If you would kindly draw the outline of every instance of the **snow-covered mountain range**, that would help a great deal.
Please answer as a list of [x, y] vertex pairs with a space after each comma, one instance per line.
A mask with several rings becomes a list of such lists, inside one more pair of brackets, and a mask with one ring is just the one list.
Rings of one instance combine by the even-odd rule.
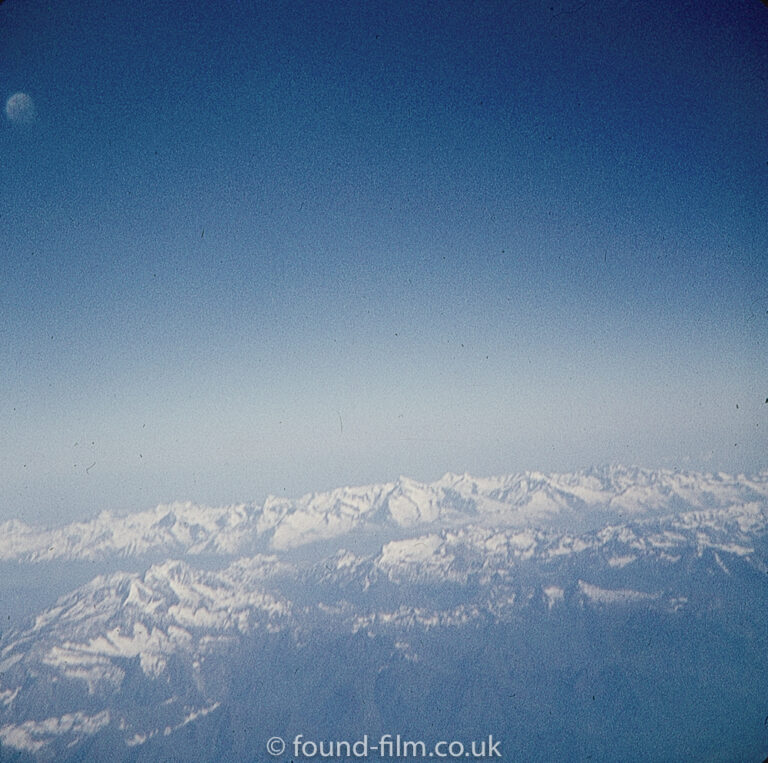
[[[102, 573], [0, 640], [0, 758], [28, 754], [39, 760], [130, 760], [187, 759], [218, 759], [260, 755], [270, 733], [350, 733], [352, 721], [318, 711], [331, 685], [362, 712], [354, 716], [360, 732], [386, 729], [387, 718], [407, 723], [389, 704], [394, 690], [381, 676], [400, 676], [398, 687], [437, 671], [445, 680], [506, 681], [492, 701], [518, 707], [509, 697], [526, 691], [524, 683], [541, 679], [507, 665], [539, 659], [540, 650], [553, 651], [538, 672], [571, 675], [574, 658], [602, 676], [607, 656], [594, 650], [596, 641], [637, 644], [620, 681], [609, 670], [611, 691], [635, 691], [677, 649], [693, 650], [690, 669], [709, 654], [711, 633], [727, 632], [742, 662], [710, 665], [716, 676], [732, 674], [739, 687], [717, 678], [725, 702], [741, 690], [740, 670], [757, 677], [756, 697], [766, 697], [768, 651], [757, 649], [768, 637], [759, 627], [768, 623], [768, 471], [749, 477], [607, 467], [569, 475], [528, 474], [486, 479], [449, 475], [428, 486], [409, 480], [283, 500], [213, 509], [181, 503], [121, 518], [103, 514], [91, 521], [48, 531], [8, 522], [0, 530], [1, 558], [34, 567], [55, 559], [101, 560], [152, 555], [169, 559], [133, 571]], [[609, 703], [591, 719], [586, 744], [597, 744], [596, 730], [616, 708]], [[233, 717], [253, 725], [250, 740], [229, 740]], [[539, 716], [534, 700], [516, 713], [535, 725]], [[444, 721], [476, 729], [459, 708]], [[306, 693], [313, 699], [291, 706], [290, 692]], [[755, 730], [744, 749], [762, 750]], [[582, 676], [594, 698], [602, 690]], [[741, 698], [755, 714], [753, 694]], [[433, 695], [417, 682], [412, 691]], [[703, 692], [700, 675], [692, 693]]]
[[240, 555], [293, 548], [346, 535], [353, 531], [408, 530], [429, 525], [447, 526], [468, 523], [528, 527], [544, 525], [585, 529], [628, 518], [669, 513], [674, 511], [724, 508], [768, 500], [768, 471], [753, 476], [691, 473], [612, 466], [570, 474], [547, 475], [535, 472], [483, 479], [449, 473], [435, 483], [423, 484], [402, 476], [397, 482], [360, 487], [344, 487], [325, 493], [312, 493], [295, 500], [268, 497], [262, 504], [243, 504], [214, 508], [184, 501], [121, 517], [105, 512], [94, 519], [51, 529], [30, 526], [16, 519], [0, 524], [0, 560], [37, 561], [59, 559], [103, 560], [114, 556], [169, 555]]

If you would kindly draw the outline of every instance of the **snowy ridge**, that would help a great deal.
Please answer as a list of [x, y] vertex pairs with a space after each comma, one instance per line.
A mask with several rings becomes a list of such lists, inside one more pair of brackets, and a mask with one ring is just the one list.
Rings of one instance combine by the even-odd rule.
[[[137, 554], [146, 548], [180, 550], [187, 558], [150, 565], [142, 571], [99, 575], [0, 640], [0, 744], [49, 760], [90, 738], [109, 733], [132, 751], [216, 713], [227, 704], [229, 683], [223, 678], [232, 655], [259, 655], [277, 641], [299, 651], [320, 639], [361, 637], [387, 641], [404, 660], [415, 663], [428, 657], [419, 650], [425, 634], [493, 624], [517, 627], [529, 617], [559, 617], [561, 613], [651, 611], [670, 618], [689, 611], [701, 617], [728, 607], [733, 594], [749, 590], [750, 602], [768, 595], [768, 473], [750, 479], [610, 468], [571, 475], [526, 475], [485, 479], [448, 475], [429, 486], [402, 479], [394, 483], [308, 495], [296, 501], [268, 499], [261, 508], [243, 505], [214, 510], [181, 503], [122, 518], [101, 515], [96, 520], [38, 534], [19, 522], [7, 523], [2, 548], [14, 549], [13, 538], [27, 538], [22, 557], [43, 565], [47, 556], [34, 554], [35, 543], [61, 542], [77, 558], [106, 558], [110, 553]], [[604, 521], [586, 529], [553, 520], [592, 511]], [[201, 569], [193, 563], [202, 551], [218, 554], [217, 569]], [[356, 529], [377, 529], [360, 544]], [[313, 542], [313, 553], [294, 553], [294, 548]], [[336, 538], [331, 548], [315, 542]]]
[[118, 573], [99, 577], [59, 601], [56, 606], [38, 616], [31, 630], [12, 647], [6, 647], [0, 654], [0, 673], [13, 662], [15, 649], [28, 643], [41, 662], [56, 669], [63, 675], [83, 680], [92, 694], [100, 680], [119, 686], [125, 674], [113, 669], [112, 658], [140, 658], [141, 669], [148, 675], [159, 675], [166, 669], [165, 656], [176, 651], [197, 652], [214, 637], [228, 637], [246, 634], [259, 627], [274, 629], [291, 613], [287, 600], [264, 590], [265, 580], [290, 568], [269, 557], [256, 557], [237, 561], [221, 572], [199, 571], [180, 561], [171, 561], [150, 567], [145, 573]]
[[681, 511], [723, 509], [748, 503], [768, 503], [768, 471], [750, 477], [641, 469], [612, 466], [569, 474], [546, 475], [536, 472], [490, 478], [448, 474], [432, 484], [422, 484], [402, 476], [397, 482], [314, 493], [292, 500], [269, 497], [261, 505], [243, 504], [215, 508], [195, 505], [189, 502], [166, 505], [121, 517], [104, 512], [92, 520], [53, 529], [35, 528], [13, 519], [0, 525], [0, 560], [44, 561], [55, 559], [103, 560], [115, 557], [138, 557], [154, 554], [169, 556], [213, 554], [234, 556], [300, 547], [314, 542], [338, 538], [357, 530], [407, 529], [431, 525], [450, 526], [479, 521], [525, 527], [574, 524], [581, 529], [635, 516], [662, 515]]
[[[197, 661], [211, 648], [257, 631], [304, 630], [346, 626], [362, 617], [389, 623], [395, 615], [379, 609], [376, 588], [421, 584], [429, 590], [451, 583], [484, 592], [472, 611], [496, 611], [499, 598], [511, 601], [521, 596], [520, 570], [533, 570], [542, 581], [524, 594], [574, 588], [593, 600], [612, 600], [586, 579], [569, 579], [574, 564], [591, 569], [630, 571], [639, 564], [674, 565], [685, 555], [695, 559], [710, 554], [720, 570], [727, 574], [725, 559], [749, 559], [755, 551], [755, 542], [768, 536], [768, 512], [752, 503], [738, 508], [686, 513], [661, 520], [649, 519], [580, 534], [543, 529], [526, 529], [469, 524], [384, 543], [377, 553], [362, 555], [343, 550], [303, 569], [272, 555], [238, 559], [219, 571], [201, 571], [179, 560], [153, 565], [144, 573], [117, 573], [98, 577], [57, 602], [55, 606], [40, 614], [29, 629], [12, 637], [0, 652], [0, 697], [12, 707], [18, 688], [7, 684], [2, 676], [17, 669], [19, 661], [32, 661], [56, 671], [60, 676], [81, 682], [91, 694], [109, 687], [118, 688], [125, 675], [118, 660], [138, 658], [143, 674], [157, 678], [166, 670], [168, 654], [184, 652]], [[299, 606], [285, 594], [299, 584], [298, 592], [319, 586], [323, 595]], [[367, 595], [356, 607], [347, 606], [349, 595]], [[434, 614], [443, 624], [451, 621], [449, 611]], [[333, 627], [328, 618], [344, 620]], [[615, 600], [632, 598], [616, 594]]]
[[69, 735], [79, 738], [93, 734], [111, 722], [109, 710], [105, 710], [94, 715], [90, 716], [80, 712], [65, 714], [60, 717], [47, 718], [40, 721], [26, 721], [20, 724], [0, 726], [0, 740], [10, 747], [34, 753], [44, 748], [52, 736]]
[[79, 559], [93, 561], [116, 556], [141, 556], [161, 550], [170, 554], [234, 553], [253, 536], [252, 509], [246, 505], [217, 508], [200, 506], [187, 502], [158, 506], [153, 509], [120, 517], [105, 511], [92, 520], [74, 523], [58, 529], [43, 529], [29, 526], [15, 519], [0, 525], [0, 560], [48, 561], [55, 559]]
[[[64, 737], [71, 745], [113, 723], [128, 747], [138, 745], [159, 734], [167, 734], [216, 709], [218, 704], [201, 698], [215, 668], [208, 669], [205, 661], [254, 631], [277, 632], [291, 623], [291, 604], [276, 589], [266, 590], [265, 583], [291, 569], [270, 556], [238, 560], [219, 572], [200, 571], [176, 560], [153, 566], [143, 574], [123, 573], [101, 576], [59, 600], [55, 606], [37, 616], [33, 626], [4, 646], [0, 652], [0, 693], [4, 708], [0, 721], [0, 743], [33, 753], [41, 753], [50, 742]], [[180, 701], [171, 693], [151, 715], [164, 721], [156, 727], [130, 713], [121, 713], [106, 708], [92, 715], [84, 708], [54, 716], [40, 717], [36, 694], [38, 681], [63, 694], [53, 705], [79, 703], [88, 707], [110, 705], [137, 673], [167, 690], [180, 665], [192, 687], [193, 705]]]

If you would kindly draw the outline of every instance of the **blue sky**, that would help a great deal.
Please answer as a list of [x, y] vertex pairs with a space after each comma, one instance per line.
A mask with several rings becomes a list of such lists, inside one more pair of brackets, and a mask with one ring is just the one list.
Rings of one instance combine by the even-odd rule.
[[483, 475], [530, 469], [565, 470], [606, 462], [737, 471], [765, 468], [768, 425], [768, 141], [768, 11], [762, 3], [454, 2], [279, 3], [101, 2], [57, 3], [11, 0], [0, 6], [0, 96], [29, 95], [35, 114], [5, 111], [0, 129], [0, 368], [0, 517], [63, 521], [107, 510], [136, 509], [175, 499], [222, 503], [409, 476], [430, 481], [448, 470]]

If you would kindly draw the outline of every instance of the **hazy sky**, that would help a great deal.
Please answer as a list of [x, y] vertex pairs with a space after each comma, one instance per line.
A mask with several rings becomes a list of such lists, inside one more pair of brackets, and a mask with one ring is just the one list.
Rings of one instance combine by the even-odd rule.
[[567, 470], [604, 462], [739, 471], [768, 467], [768, 8], [756, 0], [710, 2], [415, 2], [134, 2], [9, 0], [0, 7], [0, 182], [0, 517], [63, 521], [105, 510], [141, 509], [174, 498], [221, 504], [408, 476], [430, 481], [448, 470], [485, 475], [530, 469]]

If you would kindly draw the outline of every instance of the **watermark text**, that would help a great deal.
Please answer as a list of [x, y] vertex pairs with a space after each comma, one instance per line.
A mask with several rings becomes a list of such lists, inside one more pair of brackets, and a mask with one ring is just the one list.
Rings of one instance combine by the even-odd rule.
[[296, 734], [289, 745], [279, 736], [272, 736], [266, 743], [267, 752], [274, 757], [288, 753], [294, 758], [358, 758], [363, 759], [375, 754], [384, 758], [430, 758], [445, 759], [472, 758], [476, 759], [491, 758], [501, 758], [500, 740], [494, 740], [492, 733], [482, 740], [443, 740], [430, 744], [420, 740], [405, 739], [399, 734], [384, 734], [377, 738], [371, 738], [366, 734], [354, 741], [342, 740], [316, 740], [307, 738], [302, 734]]

